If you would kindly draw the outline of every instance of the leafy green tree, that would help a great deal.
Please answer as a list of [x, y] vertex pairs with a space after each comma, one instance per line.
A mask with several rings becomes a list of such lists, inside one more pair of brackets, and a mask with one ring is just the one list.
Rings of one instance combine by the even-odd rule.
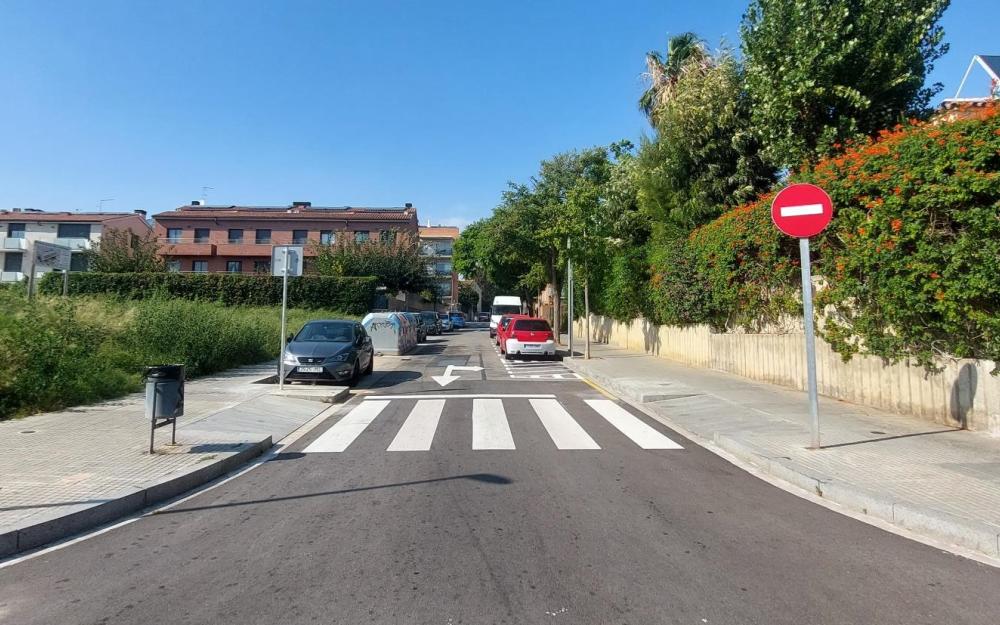
[[646, 56], [648, 87], [639, 99], [639, 106], [653, 125], [656, 124], [659, 109], [670, 99], [674, 86], [691, 62], [697, 64], [708, 60], [709, 56], [702, 39], [692, 32], [686, 32], [669, 39], [665, 58], [659, 51], [649, 51]]
[[140, 236], [130, 230], [108, 229], [102, 235], [99, 241], [94, 242], [92, 248], [85, 252], [89, 270], [104, 273], [144, 273], [165, 271], [165, 263], [158, 253], [160, 246], [152, 232]]
[[773, 183], [775, 170], [762, 159], [751, 121], [751, 105], [745, 89], [743, 72], [737, 60], [726, 50], [717, 55], [691, 62], [673, 86], [671, 98], [658, 108], [655, 139], [644, 141], [640, 152], [638, 170], [639, 202], [661, 236], [682, 238], [692, 229], [713, 219], [727, 209], [754, 198]]
[[421, 256], [417, 238], [403, 233], [399, 233], [395, 236], [361, 242], [345, 237], [330, 245], [312, 244], [316, 254], [314, 266], [318, 275], [335, 276], [373, 276], [392, 293], [399, 291], [419, 293], [430, 286], [425, 259]]
[[924, 84], [935, 60], [948, 51], [938, 22], [950, 0], [753, 0], [743, 19], [741, 30], [748, 88], [753, 101], [753, 121], [763, 139], [768, 157], [780, 165], [793, 168], [859, 135], [871, 135], [898, 122], [903, 116], [921, 116], [941, 86]]

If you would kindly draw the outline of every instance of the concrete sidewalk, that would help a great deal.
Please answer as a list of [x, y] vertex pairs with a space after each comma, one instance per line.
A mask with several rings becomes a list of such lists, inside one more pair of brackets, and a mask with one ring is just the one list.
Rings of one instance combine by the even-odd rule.
[[923, 420], [820, 397], [822, 450], [809, 450], [807, 394], [711, 370], [694, 368], [665, 359], [593, 343], [591, 361], [579, 356], [563, 360], [567, 366], [605, 388], [642, 407], [668, 425], [708, 448], [719, 448], [771, 476], [864, 515], [868, 515], [919, 534], [993, 558], [1000, 558], [1000, 439], [981, 433], [946, 428]]
[[170, 427], [156, 430], [156, 453], [149, 455], [149, 423], [144, 417], [144, 394], [137, 393], [118, 400], [0, 422], [0, 440], [4, 441], [0, 455], [0, 557], [27, 550], [108, 522], [152, 504], [173, 497], [224, 474], [252, 458], [330, 407], [329, 403], [301, 398], [271, 395], [275, 385], [254, 383], [274, 372], [273, 364], [245, 367], [185, 383], [185, 415], [178, 420], [177, 446], [170, 446]]

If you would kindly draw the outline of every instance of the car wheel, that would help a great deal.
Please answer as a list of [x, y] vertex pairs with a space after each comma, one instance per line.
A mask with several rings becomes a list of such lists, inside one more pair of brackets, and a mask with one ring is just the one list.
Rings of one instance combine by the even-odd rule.
[[357, 385], [360, 380], [361, 375], [360, 372], [359, 362], [357, 360], [354, 366], [352, 375], [348, 382], [349, 386], [353, 386]]
[[374, 355], [373, 353], [370, 357], [369, 363], [365, 370], [364, 374], [367, 375], [371, 375], [373, 371], [374, 365]]
[[509, 353], [504, 353], [504, 359], [508, 361], [513, 359], [512, 355]]

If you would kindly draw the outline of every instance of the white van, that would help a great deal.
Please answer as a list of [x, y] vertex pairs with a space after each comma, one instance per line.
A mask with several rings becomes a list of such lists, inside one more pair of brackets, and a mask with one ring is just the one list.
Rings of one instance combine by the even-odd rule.
[[509, 314], [518, 314], [522, 312], [522, 304], [521, 299], [517, 296], [495, 296], [491, 309], [490, 324], [490, 337], [493, 338], [496, 334], [497, 326], [501, 316]]

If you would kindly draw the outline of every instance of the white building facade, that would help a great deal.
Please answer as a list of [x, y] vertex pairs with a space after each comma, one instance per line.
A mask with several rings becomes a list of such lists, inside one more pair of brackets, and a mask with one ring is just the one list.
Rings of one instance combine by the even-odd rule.
[[[34, 241], [43, 241], [67, 247], [72, 251], [70, 271], [84, 271], [88, 270], [86, 254], [81, 253], [91, 249], [107, 229], [129, 230], [142, 237], [152, 231], [145, 218], [145, 211], [136, 211], [132, 213], [87, 213], [53, 212], [17, 208], [8, 210], [0, 210], [0, 282], [19, 282], [29, 275]], [[48, 268], [36, 268], [36, 277], [40, 277]]]

